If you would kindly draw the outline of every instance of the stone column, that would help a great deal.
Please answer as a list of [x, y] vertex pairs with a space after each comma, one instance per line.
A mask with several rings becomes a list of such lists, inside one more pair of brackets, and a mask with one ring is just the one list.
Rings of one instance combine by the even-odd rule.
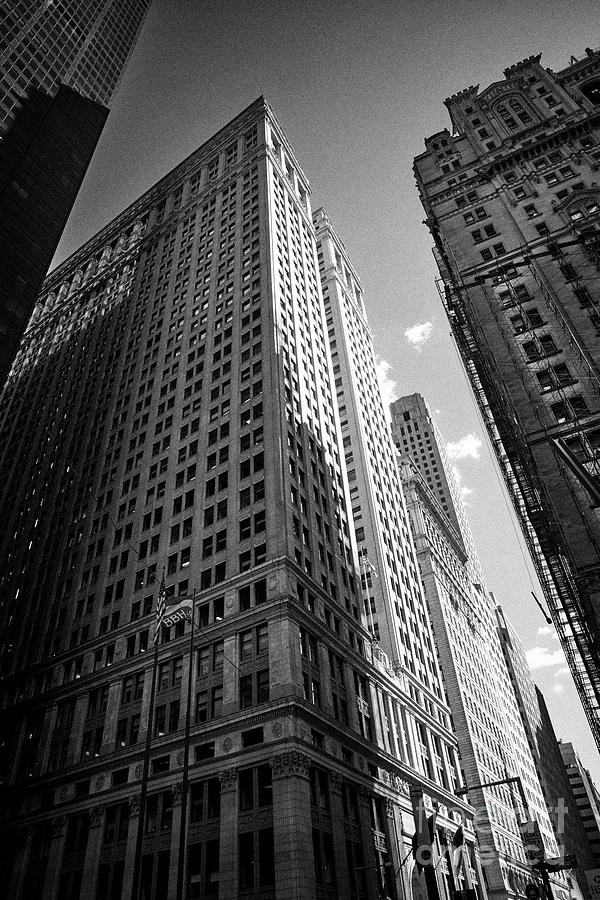
[[59, 876], [65, 846], [67, 817], [63, 815], [52, 818], [52, 838], [49, 852], [44, 885], [42, 896], [42, 900], [61, 900], [58, 896]]
[[8, 900], [19, 900], [23, 887], [30, 851], [33, 831], [31, 826], [23, 826], [17, 830], [17, 843], [11, 878], [8, 887], [7, 894]]
[[279, 900], [313, 900], [316, 896], [316, 884], [313, 859], [311, 806], [310, 799], [309, 770], [310, 759], [304, 754], [295, 750], [290, 750], [273, 757], [271, 761], [273, 784], [273, 825], [274, 829], [276, 896]]
[[368, 678], [367, 682], [371, 712], [371, 719], [373, 731], [373, 738], [379, 747], [387, 749], [383, 734], [383, 727], [381, 719], [381, 710], [378, 693], [374, 684]]
[[225, 900], [234, 900], [238, 895], [238, 829], [237, 825], [238, 817], [238, 786], [237, 769], [233, 767], [218, 773], [221, 784], [221, 815], [220, 824], [219, 897]]
[[131, 897], [133, 882], [134, 865], [136, 846], [138, 827], [143, 827], [140, 817], [140, 794], [135, 794], [129, 798], [129, 819], [123, 883], [122, 890], [122, 897], [127, 898]]
[[338, 896], [343, 898], [350, 896], [350, 885], [348, 877], [348, 871], [345, 842], [344, 816], [342, 798], [342, 776], [334, 771], [330, 776], [331, 819], [332, 823], [334, 856], [335, 874]]
[[[179, 867], [179, 855], [180, 841], [182, 838], [181, 830], [182, 826], [183, 796], [183, 784], [179, 782], [172, 785], [173, 801], [173, 808], [171, 838], [170, 855], [170, 864], [168, 890], [166, 900], [176, 900], [177, 896], [177, 887]], [[184, 857], [184, 877], [186, 865], [185, 861], [187, 852]], [[183, 893], [185, 897], [185, 889]]]
[[114, 749], [115, 745], [118, 718], [120, 706], [120, 701], [121, 679], [111, 683], [109, 687], [107, 711], [106, 711], [101, 752], [109, 752]]
[[333, 705], [330, 664], [327, 649], [320, 641], [318, 644], [318, 656], [320, 677], [321, 693], [321, 701], [323, 710], [333, 716]]
[[223, 683], [223, 715], [227, 715], [237, 711], [239, 702], [239, 676], [238, 667], [234, 661], [238, 659], [238, 655], [237, 636], [235, 635], [224, 640]]
[[352, 669], [348, 665], [344, 665], [344, 676], [346, 689], [348, 716], [348, 725], [356, 732], [360, 733], [358, 717], [357, 702], [357, 697], [354, 682]]
[[371, 793], [363, 786], [359, 786], [359, 821], [364, 857], [364, 874], [367, 890], [367, 894], [369, 898], [377, 898], [379, 895], [377, 875], [376, 871], [378, 862], [375, 854], [373, 836], [371, 825], [371, 812], [370, 808], [371, 798]]
[[269, 620], [269, 666], [271, 686], [271, 699], [274, 700], [292, 695], [301, 695], [302, 667], [298, 634], [298, 626], [289, 619], [275, 617]]
[[403, 860], [402, 851], [402, 812], [396, 803], [390, 798], [385, 798], [384, 802], [386, 817], [386, 824], [385, 822], [387, 844], [389, 849], [389, 861], [391, 864], [390, 873], [396, 898], [404, 896], [403, 886], [401, 886], [402, 874], [401, 864]]
[[75, 709], [71, 726], [71, 734], [76, 735], [76, 739], [70, 743], [66, 759], [66, 764], [71, 765], [79, 761], [81, 754], [85, 718], [87, 710], [87, 694], [83, 693], [79, 693], [76, 698], [76, 702]]
[[104, 815], [104, 805], [93, 806], [89, 811], [89, 829], [87, 845], [84, 860], [82, 880], [80, 896], [84, 898], [91, 898], [95, 896], [96, 884], [103, 833]]
[[47, 706], [44, 713], [44, 718], [39, 745], [41, 750], [38, 754], [38, 758], [36, 761], [36, 772], [46, 772], [51, 746], [51, 738], [56, 720], [57, 712], [57, 703], [52, 703]]

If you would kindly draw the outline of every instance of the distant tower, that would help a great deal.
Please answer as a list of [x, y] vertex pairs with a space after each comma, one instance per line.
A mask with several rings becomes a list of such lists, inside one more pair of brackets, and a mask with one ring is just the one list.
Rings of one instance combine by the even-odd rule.
[[[495, 600], [486, 587], [469, 525], [455, 479], [448, 462], [443, 440], [422, 397], [416, 393], [391, 403], [393, 439], [400, 452], [400, 470], [441, 666], [458, 739], [461, 762], [469, 800], [478, 810], [476, 825], [480, 846], [485, 849], [487, 883], [490, 896], [502, 900], [515, 895], [522, 897], [531, 876], [530, 865], [537, 860], [529, 857], [526, 848], [538, 833], [546, 858], [557, 857], [557, 846], [531, 750], [499, 639]], [[523, 832], [520, 826], [525, 820], [535, 821], [537, 830]], [[554, 889], [557, 897], [566, 898], [565, 887], [558, 880]], [[484, 789], [478, 786], [506, 779], [520, 779]]]
[[542, 67], [538, 54], [505, 69], [505, 78], [483, 89], [474, 85], [445, 100], [453, 126], [425, 139], [426, 151], [415, 159], [414, 169], [440, 273], [440, 296], [526, 538], [554, 622], [598, 746], [600, 741], [600, 466], [600, 191], [597, 174], [600, 161], [600, 51], [587, 49], [584, 57], [556, 73]]
[[595, 867], [600, 867], [600, 793], [592, 780], [589, 772], [583, 765], [572, 743], [568, 742], [560, 742], [560, 748], [567, 775], [576, 800], [580, 815], [594, 859]]
[[30, 316], [37, 292], [51, 261], [105, 121], [108, 104], [118, 84], [136, 40], [151, 0], [100, 0], [91, 4], [75, 0], [26, 4], [16, 0], [3, 2], [0, 64], [0, 388], [4, 382]]
[[526, 653], [515, 629], [506, 617], [499, 605], [496, 609], [499, 637], [513, 687], [515, 691], [524, 728], [526, 733], [561, 856], [572, 855], [577, 856], [577, 865], [569, 877], [576, 879], [582, 896], [586, 896], [588, 888], [584, 873], [596, 865], [593, 855], [565, 768], [561, 752], [561, 746], [556, 737], [543, 695], [534, 683], [526, 658]]

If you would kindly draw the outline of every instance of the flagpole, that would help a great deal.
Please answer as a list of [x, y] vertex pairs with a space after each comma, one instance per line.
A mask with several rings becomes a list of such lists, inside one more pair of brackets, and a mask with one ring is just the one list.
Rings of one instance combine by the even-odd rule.
[[181, 811], [180, 833], [178, 863], [177, 886], [176, 900], [183, 900], [186, 863], [187, 829], [188, 805], [189, 759], [191, 720], [193, 668], [194, 637], [195, 623], [195, 604], [196, 592], [194, 588], [192, 599], [188, 675], [186, 716], [184, 740], [184, 754], [182, 780]]
[[157, 615], [155, 629], [151, 689], [143, 765], [142, 781], [140, 795], [139, 813], [134, 862], [131, 896], [131, 900], [138, 900], [144, 823], [147, 798], [152, 736], [154, 721], [154, 710], [156, 690], [156, 677], [158, 661], [160, 631], [165, 607], [165, 583], [163, 574], [157, 602]]

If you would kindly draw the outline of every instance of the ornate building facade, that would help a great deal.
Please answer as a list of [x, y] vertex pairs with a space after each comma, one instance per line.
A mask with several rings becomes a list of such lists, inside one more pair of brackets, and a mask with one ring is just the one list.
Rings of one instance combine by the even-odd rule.
[[600, 445], [600, 185], [600, 51], [589, 49], [558, 73], [542, 67], [538, 54], [505, 69], [505, 78], [481, 90], [473, 85], [445, 101], [453, 125], [425, 139], [426, 151], [415, 159], [414, 169], [440, 272], [440, 295], [540, 578], [547, 602], [596, 741], [600, 745], [600, 542], [598, 460]]

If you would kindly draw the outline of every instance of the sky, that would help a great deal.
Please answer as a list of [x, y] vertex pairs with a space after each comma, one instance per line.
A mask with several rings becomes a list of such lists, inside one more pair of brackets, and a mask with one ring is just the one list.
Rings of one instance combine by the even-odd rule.
[[420, 391], [425, 397], [447, 442], [461, 481], [472, 528], [489, 586], [521, 635], [536, 681], [544, 693], [559, 738], [573, 742], [599, 786], [600, 761], [559, 644], [530, 594], [543, 598], [510, 510], [478, 412], [463, 372], [437, 292], [430, 238], [412, 175], [412, 159], [424, 149], [423, 138], [450, 125], [443, 99], [470, 85], [485, 86], [502, 78], [505, 67], [541, 51], [543, 65], [558, 71], [589, 47], [600, 47], [600, 14], [597, 0], [571, 0], [566, 15], [564, 2], [545, 0], [530, 4], [517, 0], [425, 0], [406, 2], [387, 0], [154, 0], [56, 256], [61, 261], [262, 93], [274, 109], [311, 184], [313, 208], [325, 207], [361, 276], [385, 400]]

